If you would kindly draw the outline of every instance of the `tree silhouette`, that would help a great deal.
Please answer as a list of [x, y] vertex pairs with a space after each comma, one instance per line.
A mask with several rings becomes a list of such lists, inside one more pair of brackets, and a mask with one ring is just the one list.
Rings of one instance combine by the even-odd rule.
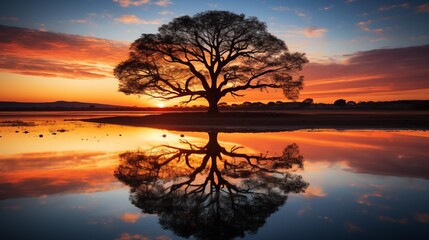
[[156, 98], [166, 100], [185, 97], [184, 104], [200, 98], [206, 99], [209, 105], [209, 112], [214, 113], [218, 112], [217, 104], [221, 98], [229, 94], [233, 96], [243, 96], [239, 91], [250, 89], [266, 89], [271, 88], [282, 89], [284, 94], [288, 99], [296, 100], [303, 85], [303, 77], [292, 78], [308, 61], [304, 53], [290, 52], [283, 41], [270, 34], [265, 23], [261, 22], [255, 17], [247, 17], [226, 11], [207, 11], [191, 16], [183, 16], [173, 19], [170, 23], [160, 26], [158, 34], [143, 34], [131, 44], [129, 58], [117, 66], [114, 71], [114, 75], [119, 79], [119, 90], [127, 94], [143, 94]]
[[306, 98], [305, 101], [304, 99], [302, 103], [306, 105], [312, 105], [314, 102], [312, 98]]
[[346, 100], [344, 99], [337, 99], [334, 103], [335, 106], [340, 106], [341, 107], [346, 105]]
[[199, 147], [188, 142], [182, 142], [188, 147], [184, 148], [163, 145], [146, 152], [127, 152], [120, 155], [121, 161], [114, 174], [116, 178], [131, 187], [130, 199], [132, 203], [146, 213], [159, 215], [160, 223], [165, 229], [169, 229], [179, 236], [187, 238], [193, 236], [199, 239], [231, 239], [239, 236], [244, 237], [245, 233], [256, 233], [259, 228], [264, 225], [266, 218], [276, 211], [286, 202], [288, 192], [299, 193], [304, 192], [308, 185], [300, 176], [289, 172], [295, 169], [303, 167], [303, 158], [296, 143], [286, 147], [280, 156], [252, 155], [238, 152], [242, 148], [234, 147], [228, 150], [218, 144], [216, 132], [209, 132], [209, 142], [204, 147]]

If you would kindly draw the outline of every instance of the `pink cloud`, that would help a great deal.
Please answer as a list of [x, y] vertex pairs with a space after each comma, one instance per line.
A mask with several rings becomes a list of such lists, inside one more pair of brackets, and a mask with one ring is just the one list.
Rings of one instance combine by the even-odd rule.
[[115, 21], [118, 22], [126, 24], [152, 24], [157, 25], [155, 24], [160, 24], [160, 22], [156, 20], [146, 20], [138, 18], [136, 15], [122, 15], [121, 17], [117, 18], [115, 18]]
[[112, 0], [115, 2], [120, 3], [118, 4], [122, 7], [134, 6], [138, 6], [146, 4], [149, 4], [150, 2], [150, 0]]
[[2, 167], [0, 170], [0, 181], [2, 184], [0, 191], [0, 200], [5, 199], [27, 197], [34, 197], [60, 193], [75, 193], [104, 191], [119, 187], [114, 180], [111, 174], [116, 166], [110, 163], [115, 163], [117, 156], [116, 154], [100, 152], [72, 151], [68, 152], [50, 152], [3, 155], [0, 158], [0, 163]]
[[139, 234], [122, 233], [119, 237], [114, 240], [149, 240], [149, 238], [141, 235]]
[[[412, 133], [406, 132], [394, 133], [375, 132], [369, 136], [366, 132], [345, 134], [343, 133], [321, 134], [316, 137], [304, 134], [299, 136], [300, 142], [300, 148], [307, 149], [304, 156], [312, 163], [314, 158], [319, 162], [325, 162], [331, 164], [335, 164], [342, 163], [348, 171], [359, 173], [372, 174], [377, 175], [429, 179], [429, 153], [424, 151], [426, 142], [428, 142], [429, 138], [422, 133]], [[381, 197], [383, 192], [381, 188], [377, 188], [373, 191], [359, 196], [357, 200], [359, 203], [368, 205], [375, 203], [379, 203], [379, 201], [369, 202], [371, 198]], [[314, 142], [317, 137], [317, 143]]]
[[418, 12], [425, 13], [429, 12], [429, 3], [424, 3], [426, 4], [422, 4], [416, 7], [416, 11]]
[[98, 79], [111, 77], [111, 68], [104, 69], [96, 66], [90, 66], [86, 64], [72, 63], [65, 64], [64, 62], [60, 61], [40, 59], [9, 57], [10, 58], [0, 59], [0, 70], [7, 72], [11, 72], [19, 74], [28, 75], [48, 77], [57, 77], [73, 79]]
[[385, 29], [379, 28], [372, 29], [367, 26], [373, 23], [373, 20], [368, 20], [366, 21], [362, 21], [357, 23], [356, 25], [360, 27], [363, 31], [379, 34], [383, 32], [384, 30]]
[[86, 19], [75, 19], [77, 20], [72, 20], [69, 22], [83, 24], [90, 22]]
[[365, 230], [363, 229], [357, 225], [356, 225], [352, 223], [347, 223], [346, 225], [346, 229], [350, 232], [362, 232]]
[[170, 240], [171, 238], [165, 235], [163, 235], [155, 237], [155, 240]]
[[272, 7], [273, 10], [283, 12], [287, 11], [288, 12], [292, 12], [296, 14], [298, 16], [303, 18], [307, 20], [310, 20], [311, 18], [310, 14], [307, 12], [301, 9], [297, 8], [292, 8], [285, 6], [275, 6], [277, 7]]
[[388, 5], [384, 5], [378, 8], [379, 11], [386, 11], [397, 8], [403, 8], [405, 9], [409, 8], [409, 4], [407, 3], [403, 3], [401, 4], [396, 4]]
[[325, 197], [328, 195], [324, 192], [323, 188], [316, 186], [309, 186], [305, 191], [304, 196], [308, 198], [319, 197]]
[[365, 26], [373, 22], [373, 20], [369, 20], [365, 21], [362, 21], [357, 23], [356, 25], [359, 26]]
[[324, 28], [312, 27], [308, 27], [304, 29], [303, 32], [307, 37], [320, 37], [324, 36], [324, 35], [328, 30]]
[[174, 12], [168, 11], [162, 11], [160, 12], [159, 13], [159, 14], [164, 15], [174, 14]]
[[0, 25], [0, 70], [4, 72], [8, 72], [26, 75], [61, 77], [73, 79], [97, 79], [111, 77], [113, 68], [127, 56], [128, 43], [121, 42], [82, 36], [49, 32], [31, 29], [4, 26]]
[[120, 218], [121, 218], [121, 220], [127, 223], [134, 223], [138, 221], [143, 215], [140, 213], [134, 213], [126, 212], [122, 214]]
[[172, 4], [172, 2], [168, 0], [160, 0], [154, 3], [159, 6], [167, 6], [171, 4]]
[[389, 49], [379, 49], [354, 53], [346, 56], [347, 60], [343, 63], [331, 63], [327, 64], [315, 63], [311, 63], [304, 67], [302, 74], [305, 76], [305, 82], [306, 86], [300, 95], [302, 99], [308, 98], [319, 99], [332, 99], [345, 98], [357, 101], [361, 100], [400, 99], [429, 99], [429, 81], [426, 80], [429, 75], [429, 68], [427, 68], [427, 56], [429, 56], [429, 45]]
[[414, 214], [414, 219], [422, 223], [429, 223], [429, 213], [418, 213]]
[[381, 28], [371, 29], [367, 28], [363, 28], [363, 30], [369, 32], [379, 34], [383, 32], [385, 30]]

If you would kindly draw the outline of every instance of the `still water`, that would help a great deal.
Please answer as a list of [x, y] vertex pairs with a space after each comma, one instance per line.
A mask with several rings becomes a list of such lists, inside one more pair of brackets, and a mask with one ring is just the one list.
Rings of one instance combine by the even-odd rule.
[[[83, 117], [77, 113], [72, 116], [51, 113], [42, 115], [4, 115], [0, 117], [0, 211], [1, 239], [232, 239], [236, 238], [263, 239], [429, 239], [429, 133], [425, 131], [348, 130], [344, 131], [333, 130], [254, 133], [180, 132], [157, 129], [100, 124], [63, 120]], [[96, 116], [110, 115], [100, 113]]]

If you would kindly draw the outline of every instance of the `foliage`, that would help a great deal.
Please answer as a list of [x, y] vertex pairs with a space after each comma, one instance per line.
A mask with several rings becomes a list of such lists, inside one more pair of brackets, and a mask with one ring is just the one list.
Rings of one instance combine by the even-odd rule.
[[346, 104], [346, 100], [344, 99], [339, 99], [335, 101], [334, 104], [336, 106], [345, 106]]
[[312, 98], [308, 98], [302, 101], [304, 102], [301, 103], [308, 105], [310, 105], [314, 103], [313, 99]]
[[169, 23], [161, 26], [158, 34], [144, 34], [131, 45], [129, 58], [117, 66], [114, 71], [114, 75], [119, 79], [119, 90], [127, 94], [142, 94], [165, 100], [187, 97], [186, 103], [202, 98], [206, 99], [209, 104], [209, 112], [218, 112], [217, 105], [220, 99], [229, 94], [233, 96], [243, 96], [239, 91], [250, 89], [266, 89], [271, 88], [282, 89], [285, 96], [289, 99], [296, 100], [303, 87], [303, 75], [296, 79], [292, 78], [308, 61], [303, 53], [289, 51], [284, 42], [268, 32], [266, 24], [260, 21], [255, 17], [247, 17], [226, 11], [207, 11], [191, 16], [183, 16], [176, 18]]

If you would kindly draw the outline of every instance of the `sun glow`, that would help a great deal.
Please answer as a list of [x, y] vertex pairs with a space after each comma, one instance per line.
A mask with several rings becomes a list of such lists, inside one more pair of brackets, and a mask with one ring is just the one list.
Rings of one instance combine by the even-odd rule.
[[164, 108], [165, 106], [163, 102], [159, 102], [158, 104], [157, 102], [157, 107], [160, 108]]

